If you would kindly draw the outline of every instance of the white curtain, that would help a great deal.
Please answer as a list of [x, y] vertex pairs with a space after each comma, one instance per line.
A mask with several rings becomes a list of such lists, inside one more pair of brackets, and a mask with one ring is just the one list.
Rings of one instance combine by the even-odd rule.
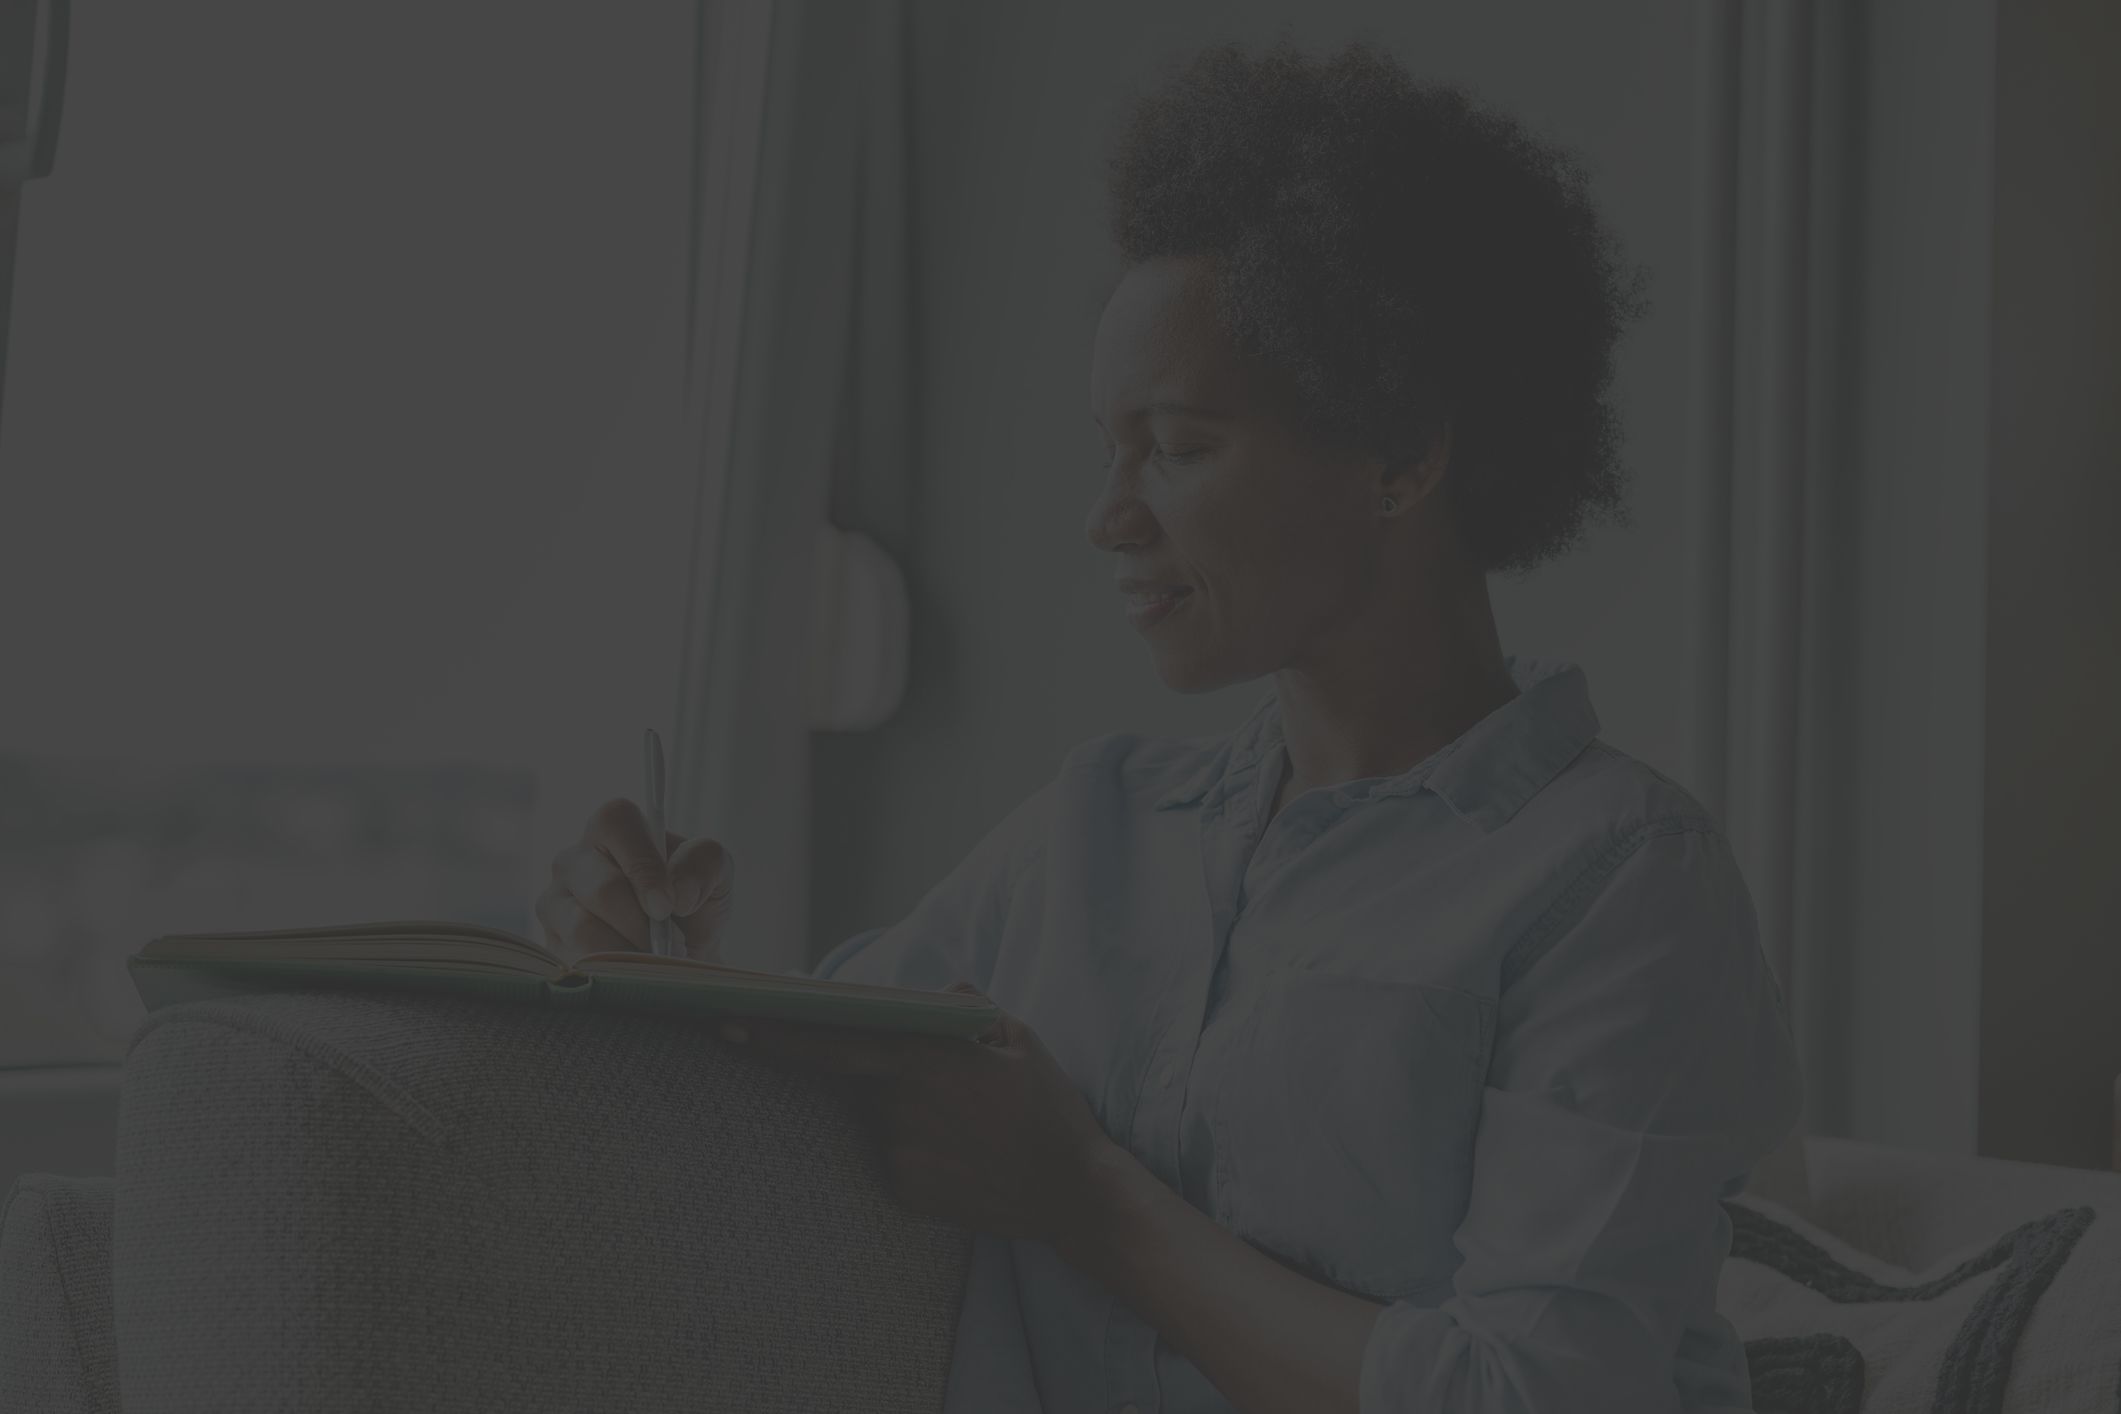
[[1836, 756], [1848, 715], [1845, 641], [1836, 611], [1847, 609], [1848, 468], [1836, 455], [1845, 302], [1841, 296], [1845, 181], [1844, 42], [1806, 0], [1771, 6], [1713, 3], [1701, 9], [1700, 223], [1695, 454], [1702, 473], [1695, 541], [1703, 558], [1696, 649], [1705, 743], [1697, 773], [1703, 795], [1725, 822], [1752, 892], [1765, 947], [1785, 990], [1810, 1080], [1810, 1124], [1834, 1114], [1843, 1061], [1834, 1037], [1844, 1023], [1839, 999], [1821, 991], [1822, 961], [1846, 943], [1840, 867], [1847, 858], [1841, 791], [1850, 777]]
[[[1982, 931], [1983, 577], [1987, 475], [1987, 98], [1980, 85], [1934, 82], [1892, 42], [1931, 14], [1803, 1], [1712, 0], [1698, 9], [1701, 76], [1694, 455], [1699, 469], [1696, 659], [1702, 749], [1695, 773], [1706, 802], [1724, 818], [1754, 897], [1764, 941], [1784, 988], [1807, 1073], [1809, 1130], [1946, 1151], [1973, 1151]], [[1952, 7], [1953, 35], [1976, 78], [1992, 64], [1984, 9]], [[1923, 122], [1952, 122], [1955, 145], [1938, 146]]]
[[673, 756], [672, 828], [722, 839], [734, 858], [736, 904], [724, 955], [743, 965], [788, 969], [807, 962], [812, 730], [871, 725], [892, 709], [903, 680], [904, 596], [895, 568], [871, 540], [832, 526], [835, 503], [888, 535], [901, 518], [905, 468], [904, 13], [898, 0], [851, 6], [820, 0], [704, 0], [696, 293], [692, 359], [703, 478]]
[[0, 406], [4, 406], [6, 361], [22, 185], [52, 172], [59, 138], [68, 56], [69, 0], [0, 0]]

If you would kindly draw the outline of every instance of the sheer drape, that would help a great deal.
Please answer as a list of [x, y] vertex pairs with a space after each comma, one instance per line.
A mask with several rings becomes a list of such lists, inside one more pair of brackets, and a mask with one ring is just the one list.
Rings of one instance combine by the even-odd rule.
[[906, 451], [903, 20], [900, 4], [711, 3], [703, 35], [702, 167], [694, 353], [703, 478], [686, 655], [676, 728], [674, 828], [721, 838], [736, 859], [737, 899], [726, 955], [749, 966], [794, 967], [807, 960], [811, 735], [815, 729], [872, 725], [894, 706], [903, 667], [904, 597], [895, 568], [873, 541], [832, 526], [834, 508], [889, 541], [902, 531]]

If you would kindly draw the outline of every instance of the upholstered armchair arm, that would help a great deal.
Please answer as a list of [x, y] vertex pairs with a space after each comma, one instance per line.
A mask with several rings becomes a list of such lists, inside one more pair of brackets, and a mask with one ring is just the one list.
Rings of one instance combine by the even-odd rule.
[[113, 1243], [115, 1324], [127, 1414], [398, 1408], [470, 1410], [935, 1410], [941, 1404], [968, 1246], [964, 1233], [906, 1215], [885, 1194], [874, 1157], [839, 1102], [807, 1080], [774, 1072], [684, 1023], [424, 996], [296, 992], [172, 1008], [149, 1019], [129, 1056], [122, 1098]]

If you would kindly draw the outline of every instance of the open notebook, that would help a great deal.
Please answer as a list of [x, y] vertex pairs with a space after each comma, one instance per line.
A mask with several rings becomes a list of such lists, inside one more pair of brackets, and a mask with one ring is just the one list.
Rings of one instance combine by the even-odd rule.
[[970, 1038], [998, 1019], [998, 1008], [981, 997], [820, 979], [633, 952], [600, 953], [569, 960], [528, 939], [500, 930], [450, 922], [402, 921], [272, 931], [169, 935], [157, 938], [127, 961], [135, 985], [149, 1010], [182, 1002], [294, 986], [394, 987], [697, 1017], [745, 1016]]

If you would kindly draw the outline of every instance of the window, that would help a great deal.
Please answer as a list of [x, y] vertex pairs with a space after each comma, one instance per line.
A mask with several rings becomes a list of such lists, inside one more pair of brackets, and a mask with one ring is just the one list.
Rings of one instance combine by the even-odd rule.
[[121, 961], [155, 932], [412, 916], [457, 917], [526, 929], [544, 862], [603, 797], [637, 792], [639, 731], [675, 710], [697, 474], [681, 414], [694, 9], [689, 0], [383, 0], [319, 9], [257, 0], [110, 0], [74, 11], [63, 159], [23, 193], [4, 424], [0, 422], [0, 646], [0, 1065], [114, 1056], [139, 1013]]
[[501, 765], [408, 765], [377, 767], [234, 766], [151, 769], [138, 762], [27, 760], [0, 761], [0, 933], [7, 984], [0, 997], [0, 1066], [104, 1059], [141, 1016], [123, 962], [144, 938], [163, 932], [246, 929], [399, 916], [445, 917], [522, 930], [521, 886], [538, 781], [534, 773]]

